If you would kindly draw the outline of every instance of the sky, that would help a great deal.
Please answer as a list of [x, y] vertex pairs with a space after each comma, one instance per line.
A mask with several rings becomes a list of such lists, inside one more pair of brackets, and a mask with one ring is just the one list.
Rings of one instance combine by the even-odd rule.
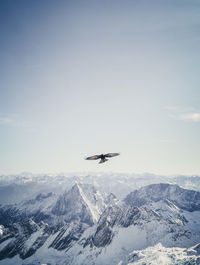
[[[105, 171], [142, 173], [146, 172], [165, 175], [200, 175], [200, 73], [200, 2], [196, 0], [73, 0], [0, 0], [0, 7], [0, 174], [14, 174], [22, 172], [43, 173], [51, 173], [85, 171]], [[121, 155], [103, 164], [99, 164], [95, 161], [85, 161], [86, 156], [119, 151]]]

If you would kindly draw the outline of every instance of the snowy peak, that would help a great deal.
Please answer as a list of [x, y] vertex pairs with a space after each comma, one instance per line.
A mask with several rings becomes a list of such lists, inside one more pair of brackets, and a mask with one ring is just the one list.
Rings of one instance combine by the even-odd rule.
[[159, 243], [152, 247], [149, 247], [143, 250], [136, 250], [131, 253], [128, 258], [128, 263], [126, 262], [127, 265], [131, 265], [152, 264], [158, 264], [158, 262], [161, 264], [181, 265], [194, 264], [200, 264], [200, 260], [198, 250], [199, 244], [196, 246], [189, 248], [177, 248], [179, 247], [168, 248], [164, 247], [161, 243]]
[[52, 214], [58, 216], [58, 217], [63, 216], [63, 217], [66, 222], [70, 222], [74, 220], [80, 221], [85, 223], [92, 224], [93, 222], [89, 210], [82, 197], [78, 185], [74, 185], [69, 191], [64, 192], [64, 194], [60, 195], [53, 208], [52, 209]]
[[40, 193], [32, 199], [27, 200], [17, 204], [11, 205], [7, 205], [0, 207], [0, 224], [6, 225], [11, 225], [15, 222], [20, 222], [27, 219], [31, 218], [37, 222], [43, 221], [49, 224], [53, 224], [54, 225], [62, 223], [69, 223], [73, 221], [79, 221], [91, 225], [97, 222], [100, 215], [108, 205], [115, 203], [116, 199], [113, 194], [108, 195], [102, 192], [99, 192], [93, 185], [87, 184], [76, 183], [71, 189], [66, 191], [62, 194], [60, 196], [52, 192], [46, 193]]
[[191, 212], [193, 211], [200, 210], [200, 192], [192, 190], [189, 190], [181, 188], [177, 185], [174, 185], [165, 183], [162, 183], [158, 184], [154, 184], [143, 187], [130, 193], [124, 200], [128, 205], [133, 205], [138, 207], [151, 204], [153, 202], [157, 202], [167, 200], [173, 203], [180, 208]]
[[108, 201], [110, 203], [114, 201], [114, 197], [110, 195], [110, 196], [99, 192], [94, 186], [87, 184], [76, 183], [69, 191], [67, 191], [59, 197], [55, 205], [52, 210], [52, 214], [60, 216], [62, 215], [65, 216], [65, 221], [69, 222], [73, 220], [79, 220], [84, 223], [91, 224], [96, 223], [98, 220], [100, 215], [107, 205]]

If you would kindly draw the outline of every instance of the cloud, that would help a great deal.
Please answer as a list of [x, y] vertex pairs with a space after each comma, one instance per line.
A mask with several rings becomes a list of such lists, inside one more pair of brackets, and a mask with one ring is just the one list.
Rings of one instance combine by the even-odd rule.
[[194, 112], [192, 113], [186, 113], [182, 114], [179, 116], [181, 120], [191, 121], [196, 122], [200, 122], [200, 112]]
[[29, 122], [27, 122], [20, 120], [19, 116], [15, 114], [9, 115], [4, 115], [0, 114], [0, 125], [12, 127], [16, 127], [23, 128], [27, 129], [31, 131], [35, 131], [36, 129], [34, 125]]
[[173, 118], [174, 119], [185, 121], [198, 122], [200, 122], [200, 112], [194, 111], [196, 110], [192, 107], [188, 107], [186, 108], [178, 106], [167, 106], [163, 108], [167, 110], [171, 113], [169, 113], [169, 117]]

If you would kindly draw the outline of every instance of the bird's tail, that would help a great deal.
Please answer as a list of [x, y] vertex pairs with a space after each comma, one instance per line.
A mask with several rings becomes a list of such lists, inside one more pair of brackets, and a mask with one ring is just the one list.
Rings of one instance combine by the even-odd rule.
[[103, 163], [109, 160], [105, 158], [102, 158], [99, 163]]

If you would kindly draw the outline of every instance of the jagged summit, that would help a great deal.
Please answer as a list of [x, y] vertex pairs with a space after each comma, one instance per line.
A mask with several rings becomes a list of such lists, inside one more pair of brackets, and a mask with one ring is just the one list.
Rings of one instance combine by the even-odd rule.
[[189, 211], [193, 211], [200, 210], [200, 192], [192, 190], [183, 189], [177, 185], [165, 183], [162, 183], [158, 184], [153, 184], [143, 187], [128, 194], [124, 200], [127, 204], [141, 207], [142, 206], [147, 205], [153, 202], [168, 200], [172, 202], [177, 206], [182, 209]]
[[159, 243], [154, 246], [151, 246], [143, 250], [136, 250], [129, 254], [127, 261], [127, 262], [123, 263], [123, 265], [135, 265], [150, 264], [154, 265], [158, 264], [159, 260], [159, 264], [182, 265], [196, 265], [200, 264], [200, 259], [198, 250], [197, 250], [199, 246], [194, 246], [190, 248], [168, 248], [164, 247], [161, 243]]
[[68, 190], [67, 190], [59, 196], [52, 192], [46, 193], [41, 193], [32, 199], [23, 201], [21, 203], [12, 205], [7, 205], [0, 208], [0, 224], [6, 225], [10, 224], [31, 218], [37, 222], [44, 221], [49, 224], [66, 223], [73, 221], [78, 221], [83, 222], [90, 225], [96, 223], [98, 220], [100, 215], [109, 203], [110, 204], [115, 203], [116, 197], [112, 194], [108, 195], [108, 194], [98, 191], [93, 185], [89, 184], [76, 183]]
[[105, 203], [106, 195], [105, 197], [96, 190], [93, 185], [89, 185], [77, 183], [68, 191], [64, 192], [58, 199], [55, 205], [52, 210], [52, 213], [58, 216], [65, 215], [65, 220], [69, 222], [77, 219], [83, 222], [90, 224], [97, 222], [100, 214], [106, 206]]

